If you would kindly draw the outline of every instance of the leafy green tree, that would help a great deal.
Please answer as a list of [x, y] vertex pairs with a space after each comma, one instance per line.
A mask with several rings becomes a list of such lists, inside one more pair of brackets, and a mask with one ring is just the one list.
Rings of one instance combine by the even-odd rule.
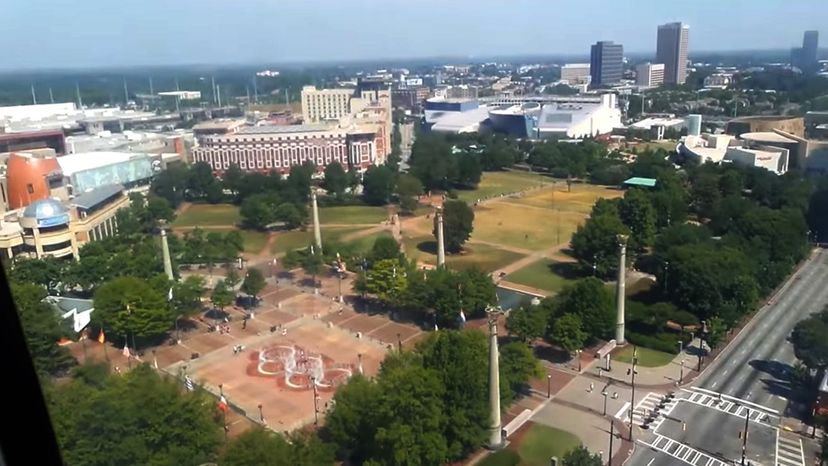
[[200, 391], [184, 392], [178, 382], [162, 377], [148, 365], [144, 364], [123, 375], [109, 375], [92, 386], [78, 379], [54, 387], [47, 395], [49, 408], [62, 454], [66, 463], [99, 466], [144, 464], [149, 465], [198, 464], [213, 460], [221, 438], [220, 428], [214, 402]]
[[478, 155], [467, 153], [458, 154], [458, 177], [455, 184], [461, 187], [470, 188], [474, 188], [479, 184], [482, 174], [482, 169], [480, 159]]
[[384, 205], [388, 203], [394, 190], [394, 174], [391, 169], [383, 165], [378, 166], [373, 166], [368, 169], [363, 176], [363, 197], [366, 203], [373, 205]]
[[394, 304], [400, 303], [408, 285], [407, 266], [398, 259], [385, 259], [375, 262], [371, 268], [366, 274], [366, 291], [377, 296], [380, 300]]
[[250, 465], [273, 466], [299, 466], [334, 465], [334, 457], [332, 448], [322, 442], [314, 434], [294, 435], [289, 440], [274, 432], [261, 429], [252, 429], [233, 439], [221, 455], [219, 463], [224, 466], [246, 466]]
[[506, 326], [510, 333], [516, 336], [526, 342], [530, 342], [545, 335], [549, 321], [549, 316], [545, 309], [538, 306], [524, 306], [519, 308], [511, 310], [506, 322]]
[[286, 228], [291, 229], [297, 228], [303, 224], [307, 217], [307, 213], [305, 209], [301, 208], [293, 203], [282, 203], [275, 209], [274, 214], [275, 219], [284, 223]]
[[11, 290], [21, 325], [25, 335], [29, 353], [37, 371], [46, 374], [58, 375], [74, 365], [75, 361], [67, 349], [56, 344], [60, 339], [70, 335], [71, 329], [67, 321], [62, 320], [56, 309], [42, 300], [47, 296], [45, 290], [40, 286], [30, 283], [22, 283], [12, 282]]
[[396, 191], [399, 198], [402, 213], [407, 214], [413, 213], [417, 205], [416, 197], [421, 195], [423, 192], [423, 186], [419, 179], [409, 174], [404, 173], [399, 175], [396, 185]]
[[210, 299], [214, 306], [222, 310], [233, 302], [233, 292], [227, 285], [224, 280], [219, 280], [213, 289]]
[[375, 438], [375, 453], [372, 458], [377, 464], [386, 465], [414, 466], [444, 463], [448, 456], [448, 448], [443, 432], [447, 421], [443, 399], [445, 389], [435, 371], [426, 369], [418, 365], [407, 365], [383, 372], [378, 382], [380, 396], [375, 403], [377, 427]]
[[791, 335], [791, 340], [794, 346], [794, 350], [796, 357], [802, 361], [809, 369], [816, 370], [824, 370], [828, 365], [828, 306], [819, 313], [813, 315], [808, 318], [797, 323]]
[[514, 397], [525, 389], [530, 379], [543, 376], [543, 370], [541, 364], [534, 356], [530, 347], [523, 343], [519, 342], [513, 342], [503, 345], [500, 349], [501, 400], [506, 404], [515, 398]]
[[232, 162], [229, 167], [223, 172], [222, 181], [223, 188], [232, 192], [234, 196], [238, 196], [241, 190], [241, 188], [244, 182], [244, 174], [238, 165]]
[[320, 251], [315, 251], [311, 246], [306, 254], [301, 255], [300, 264], [304, 272], [311, 275], [315, 288], [316, 284], [316, 276], [320, 274], [323, 269], [324, 265], [323, 257]]
[[197, 275], [190, 275], [180, 282], [175, 282], [173, 286], [173, 293], [172, 306], [175, 311], [176, 316], [191, 316], [201, 311], [201, 298], [205, 291], [205, 280], [203, 276]]
[[95, 312], [91, 313], [93, 322], [117, 335], [133, 335], [137, 338], [151, 338], [162, 335], [172, 327], [174, 318], [162, 292], [152, 288], [147, 281], [135, 277], [126, 276], [116, 278], [100, 286], [94, 294], [94, 304]]
[[221, 201], [223, 197], [221, 185], [213, 174], [210, 165], [205, 162], [195, 162], [189, 169], [187, 180], [187, 193], [192, 199], [205, 200], [210, 203], [217, 203]]
[[402, 254], [400, 250], [400, 246], [394, 238], [390, 236], [383, 236], [378, 237], [374, 242], [370, 254], [371, 261], [379, 261], [387, 259], [395, 259], [399, 260], [401, 258]]
[[562, 459], [563, 466], [603, 466], [603, 460], [599, 455], [590, 453], [584, 446], [578, 446], [566, 454]]
[[234, 289], [242, 280], [239, 274], [235, 268], [230, 268], [227, 272], [224, 280], [224, 284], [230, 289]]
[[702, 172], [692, 180], [691, 197], [691, 203], [698, 214], [705, 218], [711, 218], [718, 207], [721, 198], [721, 194], [719, 190], [719, 179], [716, 174], [707, 172]]
[[290, 202], [299, 203], [305, 203], [309, 200], [312, 177], [316, 170], [315, 164], [309, 160], [300, 165], [296, 165], [292, 166], [283, 191], [285, 199]]
[[[464, 201], [458, 200], [449, 200], [444, 203], [443, 209], [444, 238], [446, 251], [453, 253], [460, 252], [464, 243], [468, 240], [473, 230], [474, 212]], [[436, 217], [435, 217], [433, 233], [436, 239], [437, 233]]]
[[619, 205], [619, 214], [621, 219], [630, 230], [630, 249], [642, 251], [644, 247], [651, 245], [655, 235], [656, 225], [656, 215], [649, 197], [645, 191], [638, 189], [628, 190]]
[[551, 336], [553, 341], [555, 342], [568, 353], [571, 354], [576, 350], [582, 348], [586, 342], [588, 335], [583, 329], [583, 324], [581, 318], [575, 314], [566, 314], [553, 322]]
[[629, 230], [618, 216], [608, 214], [604, 215], [591, 216], [584, 224], [580, 225], [571, 238], [571, 245], [574, 254], [582, 268], [593, 271], [600, 276], [607, 276], [617, 268], [619, 250], [618, 235], [629, 234]]
[[278, 197], [268, 193], [255, 194], [245, 198], [241, 205], [240, 212], [243, 226], [254, 229], [263, 230], [268, 225], [276, 221], [276, 214], [275, 203], [278, 202]]
[[[557, 295], [553, 299], [556, 311], [553, 318], [569, 314], [574, 314], [580, 318], [585, 332], [589, 337], [605, 339], [611, 336], [614, 326], [615, 319], [614, 306], [614, 299], [610, 291], [600, 280], [590, 277], [576, 282], [566, 287]], [[553, 321], [553, 331], [555, 326]]]
[[266, 282], [263, 274], [260, 269], [250, 268], [245, 277], [240, 290], [249, 295], [256, 296], [265, 288]]
[[374, 438], [378, 426], [376, 418], [376, 402], [380, 397], [379, 386], [360, 374], [356, 374], [350, 378], [346, 384], [338, 388], [334, 396], [334, 407], [326, 418], [326, 426], [333, 442], [339, 447], [342, 457], [350, 459], [357, 464], [371, 458], [375, 450]]
[[152, 193], [165, 199], [169, 202], [172, 207], [176, 207], [184, 200], [184, 196], [188, 186], [188, 181], [189, 177], [188, 168], [185, 166], [174, 164], [159, 173], [153, 178], [150, 189]]
[[442, 135], [426, 133], [418, 136], [413, 145], [411, 155], [409, 159], [410, 173], [419, 179], [427, 190], [437, 189], [448, 189], [458, 173], [457, 160], [452, 153], [451, 147]]
[[12, 262], [10, 270], [6, 270], [7, 276], [11, 282], [15, 282], [41, 285], [51, 292], [58, 291], [61, 277], [71, 265], [71, 262], [48, 256], [38, 259], [32, 259], [21, 256], [16, 256]]
[[332, 194], [339, 198], [344, 194], [348, 183], [347, 175], [341, 164], [337, 162], [332, 162], [325, 167], [324, 174], [324, 180], [322, 186], [327, 192]]
[[456, 460], [464, 458], [485, 441], [490, 421], [488, 398], [488, 343], [485, 335], [478, 330], [465, 330], [461, 331], [444, 331], [431, 333], [428, 338], [418, 345], [418, 351], [422, 356], [424, 367], [434, 370], [440, 378], [445, 389], [443, 400], [447, 421], [444, 434], [448, 449], [448, 458]]

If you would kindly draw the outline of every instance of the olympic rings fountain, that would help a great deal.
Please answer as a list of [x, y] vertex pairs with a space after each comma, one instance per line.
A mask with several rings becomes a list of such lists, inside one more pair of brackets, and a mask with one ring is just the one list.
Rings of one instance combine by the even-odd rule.
[[318, 390], [331, 390], [351, 377], [353, 370], [351, 366], [346, 364], [334, 364], [331, 359], [321, 354], [312, 353], [294, 345], [278, 345], [259, 351], [256, 363], [256, 371], [258, 375], [275, 377], [288, 388], [298, 390], [312, 389], [312, 383]]

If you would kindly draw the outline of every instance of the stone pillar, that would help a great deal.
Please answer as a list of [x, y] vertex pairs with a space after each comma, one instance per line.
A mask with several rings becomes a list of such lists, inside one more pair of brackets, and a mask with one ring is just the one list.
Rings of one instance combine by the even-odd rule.
[[497, 311], [488, 311], [489, 335], [490, 342], [489, 347], [489, 390], [490, 412], [492, 422], [490, 430], [489, 444], [489, 448], [493, 449], [497, 449], [502, 446], [500, 398], [499, 367], [499, 354], [497, 338], [497, 318], [499, 314]]
[[627, 235], [618, 235], [619, 246], [620, 248], [616, 297], [617, 305], [617, 315], [615, 339], [618, 345], [622, 345], [626, 343], [625, 336], [625, 289], [626, 257]]
[[165, 229], [161, 228], [161, 235], [162, 251], [163, 259], [164, 271], [167, 276], [169, 280], [174, 280], [174, 278], [171, 261], [170, 253]]
[[311, 189], [312, 211], [312, 218], [313, 222], [314, 238], [315, 244], [319, 254], [322, 254], [322, 249], [321, 232], [320, 228], [318, 208], [317, 199], [317, 195], [315, 189]]
[[443, 218], [442, 207], [438, 207], [436, 212], [437, 230], [438, 263], [438, 267], [444, 266], [445, 262], [445, 245], [444, 241]]
[[39, 228], [36, 227], [32, 228], [34, 243], [35, 241], [36, 258], [42, 258], [44, 253], [40, 238]]
[[111, 236], [111, 232], [107, 223], [105, 219], [100, 225], [103, 229], [107, 238]]

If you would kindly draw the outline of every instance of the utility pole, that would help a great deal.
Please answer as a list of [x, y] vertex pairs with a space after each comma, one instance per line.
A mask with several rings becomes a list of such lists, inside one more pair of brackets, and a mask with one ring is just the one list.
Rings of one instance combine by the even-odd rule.
[[744, 430], [741, 436], [742, 438], [742, 444], [741, 465], [746, 466], [746, 450], [748, 438], [749, 419], [751, 412], [750, 408], [748, 408], [745, 417], [745, 423]]
[[631, 443], [633, 440], [634, 421], [633, 414], [634, 416], [635, 399], [635, 376], [637, 373], [636, 369], [637, 361], [637, 349], [634, 345], [633, 350], [632, 365], [631, 369], [628, 369], [628, 375], [631, 375], [631, 401], [629, 419], [630, 417], [630, 424], [629, 439]]
[[613, 441], [614, 433], [614, 426], [613, 421], [614, 420], [610, 419], [610, 433], [609, 444], [608, 457], [607, 466], [611, 466], [612, 462]]
[[500, 402], [499, 359], [499, 355], [497, 337], [497, 318], [504, 313], [500, 306], [496, 307], [489, 306], [486, 310], [489, 327], [489, 388], [490, 414], [492, 421], [490, 429], [489, 446], [490, 449], [499, 449], [502, 445]]

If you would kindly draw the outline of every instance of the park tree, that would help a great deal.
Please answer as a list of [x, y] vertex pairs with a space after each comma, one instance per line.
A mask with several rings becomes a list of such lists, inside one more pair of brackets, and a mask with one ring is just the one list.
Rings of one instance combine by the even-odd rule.
[[266, 282], [263, 274], [260, 269], [253, 268], [249, 268], [241, 287], [241, 291], [249, 295], [256, 297], [266, 286]]
[[826, 182], [824, 187], [815, 191], [810, 199], [807, 214], [807, 219], [810, 230], [813, 239], [821, 242], [828, 241], [828, 215], [825, 214], [828, 212], [828, 182]]
[[222, 176], [222, 182], [223, 188], [230, 191], [237, 200], [244, 180], [244, 174], [237, 163], [231, 163], [227, 169], [224, 172]]
[[719, 177], [714, 173], [706, 171], [701, 171], [693, 178], [690, 193], [691, 204], [696, 212], [703, 218], [711, 218], [718, 207], [721, 198], [721, 194], [719, 190]]
[[576, 350], [583, 348], [589, 335], [583, 329], [583, 323], [581, 318], [575, 314], [565, 314], [553, 322], [551, 336], [552, 340], [556, 343], [570, 355]]
[[226, 286], [231, 290], [236, 288], [242, 280], [239, 274], [235, 268], [230, 268], [227, 272], [223, 281]]
[[629, 235], [629, 230], [617, 215], [606, 214], [605, 215], [591, 216], [584, 224], [580, 225], [571, 238], [571, 245], [574, 254], [583, 269], [592, 271], [599, 276], [607, 276], [617, 268], [619, 249], [618, 235]]
[[[444, 203], [443, 209], [444, 238], [446, 251], [452, 253], [457, 253], [461, 251], [463, 245], [469, 238], [473, 230], [474, 212], [464, 201], [458, 200], [449, 200]], [[437, 237], [436, 215], [435, 217], [433, 233], [435, 238]]]
[[411, 155], [409, 159], [410, 173], [419, 179], [426, 190], [441, 189], [448, 189], [453, 180], [457, 179], [457, 161], [452, 152], [450, 144], [446, 141], [444, 136], [431, 133], [426, 133], [418, 136], [413, 145]]
[[327, 192], [339, 198], [344, 194], [348, 183], [347, 174], [342, 166], [339, 162], [332, 162], [325, 167], [324, 174], [324, 180], [322, 186]]
[[220, 203], [223, 197], [221, 185], [213, 174], [210, 165], [205, 162], [195, 162], [189, 169], [187, 180], [187, 192], [191, 199], [200, 200], [204, 200], [210, 203]]
[[654, 238], [656, 230], [656, 215], [649, 197], [645, 191], [638, 189], [630, 189], [625, 195], [618, 207], [620, 217], [622, 221], [629, 229], [631, 233], [630, 238], [630, 249], [640, 251], [651, 244]]
[[280, 434], [259, 428], [255, 428], [241, 434], [230, 442], [220, 456], [219, 464], [223, 466], [246, 466], [250, 465], [271, 466], [301, 466], [334, 465], [334, 457], [332, 448], [324, 443], [316, 436], [312, 434], [296, 434], [287, 439]]
[[[589, 337], [601, 339], [609, 338], [613, 330], [615, 321], [614, 304], [614, 297], [601, 280], [592, 277], [578, 281], [565, 287], [560, 293], [553, 298], [555, 309], [553, 320], [568, 314], [574, 314], [580, 318], [585, 332]], [[553, 330], [556, 322], [552, 321]]]
[[286, 182], [284, 183], [283, 196], [287, 201], [299, 204], [307, 203], [309, 199], [312, 179], [312, 177], [316, 170], [315, 164], [311, 160], [306, 160], [303, 164], [292, 166]]
[[61, 282], [61, 278], [72, 264], [64, 260], [48, 256], [38, 259], [32, 259], [22, 256], [18, 256], [13, 259], [10, 269], [6, 269], [7, 276], [9, 281], [25, 284], [33, 284], [40, 285], [51, 293], [57, 292]]
[[120, 336], [133, 335], [137, 338], [152, 338], [162, 335], [172, 327], [174, 318], [163, 293], [151, 287], [146, 280], [129, 276], [115, 278], [99, 287], [94, 293], [94, 306], [95, 310], [92, 314], [92, 321], [113, 334]]
[[592, 453], [583, 446], [581, 445], [567, 452], [562, 459], [563, 466], [603, 466], [603, 461], [601, 456]]
[[404, 173], [399, 175], [396, 186], [396, 192], [399, 199], [401, 210], [403, 214], [412, 214], [416, 208], [417, 204], [417, 197], [423, 193], [423, 186], [419, 179], [407, 173]]
[[384, 259], [375, 262], [371, 268], [366, 273], [366, 291], [377, 296], [382, 301], [393, 304], [400, 304], [408, 284], [407, 269], [406, 264], [398, 259]]
[[383, 235], [376, 238], [369, 255], [372, 262], [375, 262], [388, 259], [399, 259], [403, 256], [400, 250], [400, 246], [394, 238], [390, 236]]
[[796, 357], [802, 361], [810, 370], [824, 370], [828, 365], [828, 306], [822, 311], [807, 318], [797, 323], [791, 335], [791, 341], [793, 344]]
[[275, 206], [279, 201], [278, 196], [270, 193], [253, 194], [246, 198], [242, 202], [239, 212], [242, 220], [242, 225], [247, 228], [264, 230], [267, 226], [276, 221], [276, 211]]
[[285, 202], [279, 205], [275, 208], [274, 215], [275, 219], [282, 222], [287, 229], [295, 229], [301, 226], [305, 221], [307, 217], [307, 211], [302, 204], [298, 204]]
[[413, 364], [397, 367], [392, 370], [384, 370], [378, 382], [379, 396], [375, 401], [376, 422], [378, 427], [374, 438], [375, 450], [372, 459], [376, 464], [385, 465], [415, 466], [426, 464], [443, 464], [449, 455], [446, 439], [443, 434], [447, 420], [445, 413], [446, 406], [443, 401], [445, 394], [445, 388], [435, 371], [426, 369], [419, 365]]
[[233, 301], [233, 293], [224, 280], [219, 280], [213, 289], [210, 298], [212, 304], [217, 308], [223, 311], [224, 308], [230, 305]]
[[523, 306], [510, 311], [506, 322], [506, 326], [510, 333], [516, 336], [525, 342], [530, 342], [535, 339], [543, 337], [546, 333], [549, 322], [549, 315], [546, 309], [539, 306]]
[[191, 316], [196, 314], [201, 311], [201, 298], [205, 291], [205, 286], [206, 282], [203, 276], [199, 275], [189, 275], [181, 281], [174, 283], [172, 287], [172, 306], [175, 311], [176, 317], [181, 316]]
[[476, 187], [479, 183], [482, 175], [482, 169], [479, 156], [466, 152], [457, 155], [458, 159], [458, 176], [455, 185], [465, 188], [472, 189]]
[[478, 330], [432, 332], [426, 340], [418, 345], [417, 350], [421, 354], [424, 367], [435, 371], [445, 388], [443, 400], [447, 421], [444, 434], [448, 450], [448, 458], [452, 460], [463, 459], [485, 441], [490, 420], [488, 398], [488, 343], [485, 335]]
[[539, 361], [534, 356], [530, 347], [522, 342], [512, 342], [504, 345], [500, 348], [500, 367], [501, 399], [502, 403], [506, 405], [512, 401], [516, 395], [522, 392], [526, 387], [530, 379], [543, 376], [543, 369]]
[[42, 301], [46, 296], [45, 290], [40, 286], [32, 283], [12, 282], [11, 289], [20, 323], [23, 329], [29, 353], [36, 369], [40, 373], [45, 374], [58, 375], [74, 365], [75, 361], [67, 349], [57, 344], [59, 340], [70, 335], [71, 329], [67, 321], [61, 319], [57, 310], [52, 306]]
[[94, 466], [145, 464], [149, 465], [200, 464], [213, 460], [221, 438], [220, 427], [213, 402], [202, 391], [184, 392], [175, 380], [163, 377], [144, 363], [125, 375], [105, 375], [93, 385], [77, 379], [56, 386], [48, 392], [47, 401], [61, 451], [66, 464], [80, 464]]
[[394, 190], [394, 174], [391, 169], [383, 165], [369, 167], [363, 176], [363, 197], [366, 203], [379, 206], [387, 204]]
[[334, 407], [326, 418], [326, 426], [333, 442], [338, 446], [340, 456], [352, 460], [356, 465], [372, 457], [375, 451], [374, 437], [378, 427], [376, 419], [376, 401], [380, 396], [379, 387], [361, 374], [354, 374], [345, 385], [338, 388], [334, 396]]

